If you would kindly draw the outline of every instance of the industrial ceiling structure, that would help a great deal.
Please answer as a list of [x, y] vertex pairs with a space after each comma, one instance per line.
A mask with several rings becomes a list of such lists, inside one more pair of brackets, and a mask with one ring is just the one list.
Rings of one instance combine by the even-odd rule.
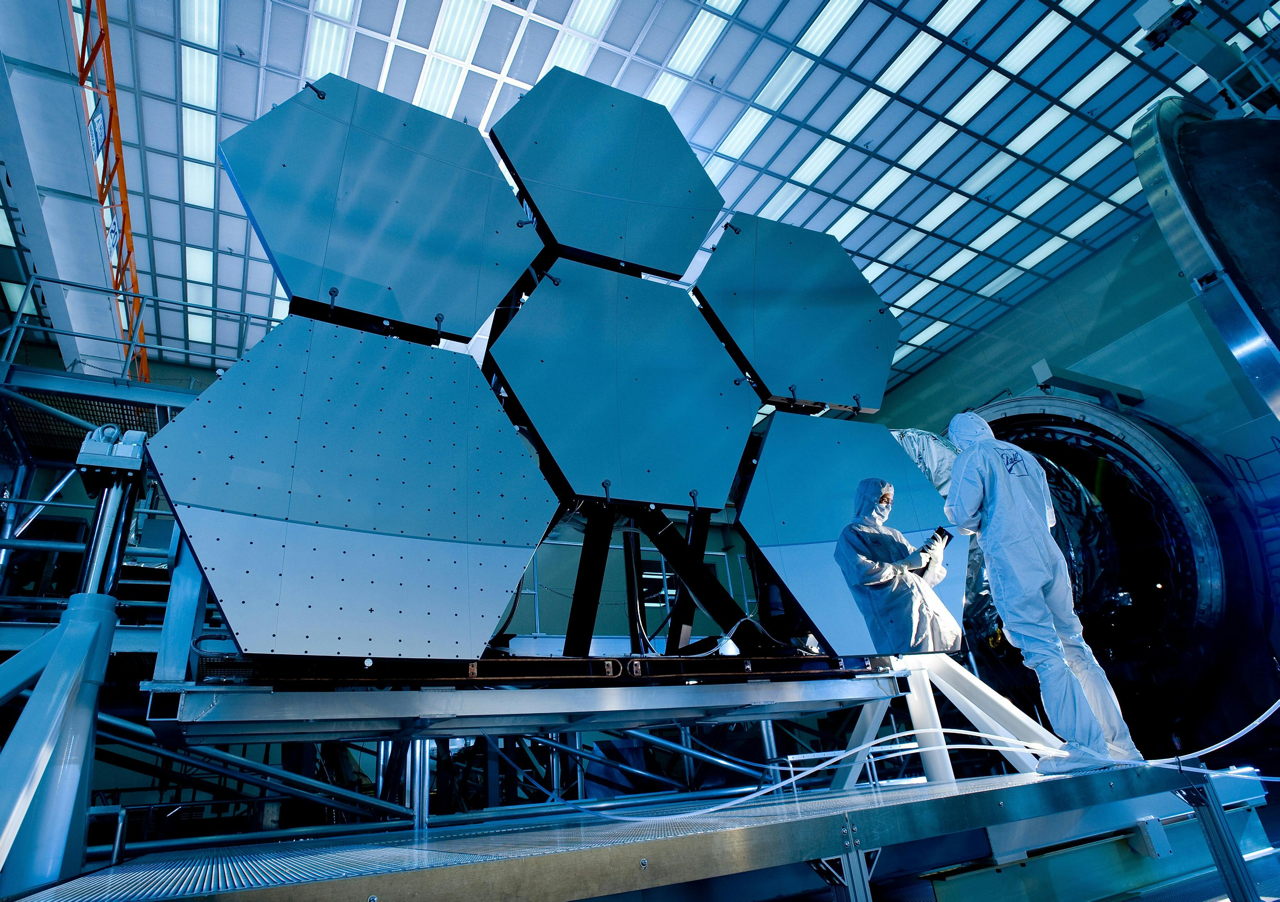
[[[1157, 97], [1188, 93], [1213, 102], [1216, 86], [1170, 49], [1145, 49], [1131, 3], [1075, 0], [523, 0], [113, 0], [111, 33], [142, 293], [237, 313], [226, 318], [195, 309], [151, 307], [145, 325], [149, 342], [180, 351], [163, 358], [195, 363], [237, 359], [289, 305], [217, 156], [216, 145], [311, 82], [331, 72], [487, 131], [530, 86], [557, 65], [667, 105], [732, 212], [740, 211], [829, 233], [837, 237], [904, 325], [889, 387], [893, 388], [1148, 216], [1127, 141], [1138, 115]], [[1209, 0], [1200, 21], [1244, 49], [1280, 21], [1275, 8], [1256, 0]], [[715, 229], [684, 280], [701, 270]]]

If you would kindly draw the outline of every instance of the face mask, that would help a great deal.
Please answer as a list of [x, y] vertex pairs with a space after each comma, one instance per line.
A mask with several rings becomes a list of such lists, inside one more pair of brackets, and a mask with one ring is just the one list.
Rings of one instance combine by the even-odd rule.
[[872, 517], [877, 525], [884, 525], [888, 518], [892, 507], [892, 504], [884, 504], [882, 503], [875, 506], [872, 513]]

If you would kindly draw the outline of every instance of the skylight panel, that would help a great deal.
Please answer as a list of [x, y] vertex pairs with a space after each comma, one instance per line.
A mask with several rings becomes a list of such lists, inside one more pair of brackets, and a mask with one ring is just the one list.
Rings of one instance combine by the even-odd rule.
[[[661, 104], [670, 110], [680, 98], [687, 84], [685, 80], [669, 72], [663, 72], [655, 82], [648, 94], [648, 99]], [[566, 34], [565, 38], [574, 37]]]
[[1011, 267], [998, 277], [979, 289], [978, 294], [984, 297], [990, 297], [1009, 285], [1023, 274], [1023, 271], [1015, 267]]
[[1116, 209], [1114, 205], [1105, 201], [1098, 204], [1061, 231], [1066, 238], [1074, 239]]
[[956, 127], [944, 122], [937, 122], [897, 161], [903, 166], [912, 170], [917, 170], [925, 164], [957, 131]]
[[902, 310], [909, 309], [929, 294], [937, 287], [938, 283], [929, 279], [925, 279], [892, 304]]
[[914, 229], [910, 229], [881, 254], [880, 259], [885, 263], [894, 264], [926, 237], [925, 233]]
[[952, 192], [940, 202], [924, 217], [917, 223], [917, 227], [929, 232], [936, 229], [967, 202], [968, 198], [956, 192]]
[[1130, 58], [1119, 52], [1111, 54], [1096, 66], [1061, 98], [1062, 102], [1068, 106], [1078, 108], [1112, 80], [1130, 64]]
[[910, 175], [909, 171], [896, 167], [891, 167], [857, 200], [858, 204], [869, 209], [875, 209], [892, 195], [906, 180]]
[[1080, 16], [1092, 6], [1096, 0], [1062, 0], [1060, 7], [1065, 11], [1072, 15]]
[[183, 198], [186, 203], [201, 207], [214, 208], [214, 167], [188, 160], [183, 162], [183, 179], [184, 187]]
[[185, 249], [186, 273], [187, 279], [198, 282], [213, 283], [213, 256], [211, 251], [194, 247], [188, 246]]
[[579, 4], [569, 22], [569, 27], [592, 38], [598, 38], [601, 34], [615, 4], [615, 0], [580, 0]]
[[430, 61], [420, 94], [416, 102], [419, 106], [441, 115], [449, 116], [456, 87], [462, 72], [462, 68], [443, 59], [433, 57]]
[[987, 73], [956, 102], [946, 114], [947, 118], [958, 125], [964, 126], [991, 101], [1011, 80], [1000, 72], [992, 70]]
[[1061, 173], [1063, 178], [1073, 181], [1080, 178], [1096, 165], [1108, 156], [1116, 149], [1121, 146], [1121, 141], [1111, 136], [1106, 136], [1078, 158]]
[[977, 251], [965, 248], [958, 251], [948, 260], [938, 267], [930, 274], [930, 278], [940, 281], [944, 281], [948, 279], [970, 262], [977, 257]]
[[213, 49], [218, 47], [218, 34], [219, 0], [181, 0], [181, 36], [183, 40]]
[[971, 248], [977, 251], [984, 251], [1004, 236], [1015, 227], [1020, 224], [1020, 220], [1014, 216], [1006, 215], [968, 244]]
[[461, 61], [466, 59], [485, 7], [484, 0], [449, 0], [441, 18], [435, 38], [434, 49], [442, 55]]
[[869, 88], [842, 118], [832, 130], [833, 136], [847, 142], [852, 142], [889, 101], [889, 95]]
[[757, 96], [756, 102], [771, 110], [775, 110], [782, 105], [809, 71], [813, 64], [812, 60], [793, 51], [784, 60]]
[[886, 68], [880, 77], [876, 79], [876, 83], [890, 93], [897, 93], [928, 60], [941, 43], [938, 39], [921, 31], [911, 41]]
[[720, 182], [733, 166], [733, 162], [723, 157], [712, 155], [703, 167], [715, 185], [719, 185]]
[[827, 233], [833, 236], [839, 241], [843, 241], [869, 214], [858, 207], [850, 207], [845, 213], [840, 216], [832, 226], [828, 228]]
[[562, 31], [555, 53], [551, 55], [544, 69], [544, 73], [555, 66], [580, 74], [585, 70], [592, 47], [592, 43], [577, 35]]
[[730, 15], [734, 13], [742, 0], [706, 0], [706, 5]]
[[1110, 200], [1117, 204], [1121, 204], [1130, 199], [1142, 190], [1140, 179], [1134, 178], [1119, 189], [1110, 196]]
[[873, 282], [887, 271], [889, 267], [878, 261], [871, 261], [865, 268], [861, 269], [862, 274], [869, 283]]
[[1190, 93], [1200, 87], [1204, 82], [1208, 80], [1208, 75], [1200, 67], [1196, 66], [1176, 81], [1176, 85], [1184, 92]]
[[329, 21], [316, 18], [312, 22], [306, 69], [307, 78], [314, 81], [327, 74], [340, 73], [346, 44], [348, 29]]
[[719, 152], [730, 157], [740, 157], [751, 144], [770, 119], [769, 114], [761, 110], [751, 108], [746, 111], [726, 137], [720, 146]]
[[1024, 154], [1047, 135], [1054, 128], [1068, 117], [1068, 112], [1060, 107], [1053, 106], [1044, 111], [1040, 116], [1020, 132], [1007, 146], [1008, 150], [1015, 154]]
[[726, 27], [728, 20], [702, 9], [698, 14], [694, 21], [678, 45], [666, 67], [671, 70], [692, 77], [701, 66], [710, 50]]
[[786, 212], [804, 191], [802, 186], [786, 182], [778, 190], [771, 199], [760, 212], [759, 216], [766, 219], [776, 220], [786, 213]]
[[947, 0], [939, 10], [928, 20], [927, 25], [945, 36], [949, 36], [968, 16], [978, 4], [979, 0]]
[[276, 279], [271, 308], [271, 313], [272, 319], [279, 321], [289, 314], [289, 299], [286, 294], [282, 284]]
[[350, 20], [354, 6], [354, 0], [317, 0], [315, 7], [315, 13], [327, 16], [346, 22]]
[[1049, 12], [1012, 48], [1000, 59], [998, 65], [1012, 74], [1017, 75], [1039, 56], [1069, 24], [1069, 20], [1055, 12]]
[[183, 141], [183, 152], [186, 157], [211, 163], [215, 161], [216, 145], [216, 117], [208, 113], [184, 107], [182, 111]]
[[1032, 194], [1012, 210], [1013, 215], [1022, 218], [1026, 218], [1042, 207], [1068, 186], [1066, 182], [1055, 177]]
[[184, 46], [181, 53], [182, 67], [182, 98], [184, 103], [212, 110], [217, 108], [217, 57], [210, 53]]
[[1143, 105], [1128, 119], [1114, 130], [1123, 138], [1127, 139], [1131, 137], [1132, 131], [1138, 121], [1152, 105], [1166, 97], [1178, 96], [1178, 91], [1169, 87], [1150, 101]]
[[1055, 235], [1038, 248], [1017, 262], [1019, 266], [1028, 270], [1042, 262], [1059, 249], [1067, 244], [1067, 239]]
[[0, 208], [0, 247], [15, 247], [16, 245], [8, 217], [5, 213], [3, 208]]
[[[211, 344], [213, 340], [213, 319], [208, 313], [187, 312], [187, 324], [188, 340], [193, 343]], [[188, 303], [204, 307], [212, 307], [212, 286], [188, 283], [186, 287], [186, 299]]]
[[1280, 27], [1280, 1], [1273, 4], [1259, 16], [1246, 25], [1248, 30], [1258, 38], [1264, 37], [1267, 31]]
[[812, 184], [828, 167], [845, 148], [841, 143], [830, 139], [824, 139], [814, 149], [793, 174], [792, 178], [796, 181], [806, 185]]
[[861, 5], [862, 0], [830, 0], [801, 37], [797, 44], [800, 49], [818, 56], [822, 55]]
[[976, 195], [1014, 162], [1014, 157], [1004, 152], [999, 152], [989, 160], [964, 182], [960, 185], [960, 190], [971, 195]]

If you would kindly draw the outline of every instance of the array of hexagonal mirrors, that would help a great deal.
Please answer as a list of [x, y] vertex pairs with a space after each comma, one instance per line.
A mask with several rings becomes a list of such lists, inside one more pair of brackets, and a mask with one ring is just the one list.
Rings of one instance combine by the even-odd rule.
[[[899, 328], [832, 237], [747, 216], [734, 216], [692, 294], [644, 274], [678, 278], [720, 215], [722, 201], [664, 107], [557, 68], [492, 127], [493, 144], [519, 190], [514, 192], [478, 130], [329, 75], [221, 144], [224, 162], [298, 314], [289, 317], [149, 444], [152, 460], [189, 541], [244, 653], [429, 658], [480, 657], [560, 503], [579, 498], [717, 510], [725, 507], [746, 442], [763, 402], [791, 398], [871, 410], [879, 406]], [[760, 493], [798, 492], [817, 523], [838, 520], [852, 501], [822, 491], [821, 471], [790, 488], [765, 449]], [[442, 338], [470, 339], [500, 305], [515, 312], [488, 350], [489, 379], [471, 356], [402, 338], [426, 330]], [[777, 535], [767, 501], [749, 504], [762, 549], [778, 545]], [[841, 469], [841, 482], [870, 463], [825, 450], [814, 466]], [[842, 655], [878, 652], [856, 637], [838, 643]], [[880, 427], [830, 420], [823, 428], [878, 432]], [[806, 605], [806, 583], [790, 585]]]

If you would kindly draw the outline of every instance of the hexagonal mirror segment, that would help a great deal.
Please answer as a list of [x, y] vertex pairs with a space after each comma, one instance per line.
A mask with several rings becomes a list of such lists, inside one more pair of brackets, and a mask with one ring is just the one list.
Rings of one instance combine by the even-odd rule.
[[693, 290], [715, 317], [721, 335], [755, 377], [763, 398], [792, 399], [872, 412], [880, 408], [900, 327], [834, 236], [743, 214], [736, 214], [726, 226]]
[[665, 106], [557, 67], [551, 70], [491, 128], [492, 140], [534, 211], [540, 232], [566, 256], [609, 268], [631, 268], [676, 279], [684, 273], [724, 203]]
[[725, 504], [760, 401], [705, 322], [687, 292], [655, 281], [639, 279], [561, 259], [545, 278], [490, 349], [496, 365], [574, 496], [652, 503], [672, 507], [721, 509]]
[[147, 444], [155, 471], [243, 653], [400, 658], [477, 658], [482, 654], [558, 505], [533, 455], [510, 422], [475, 362], [468, 356], [290, 315]]
[[427, 341], [438, 332], [455, 339], [468, 340], [524, 274], [543, 245], [533, 229], [516, 227], [524, 213], [478, 130], [329, 74], [223, 142], [219, 150], [230, 178], [283, 285], [293, 299], [292, 312], [383, 332], [386, 326], [408, 337]]

